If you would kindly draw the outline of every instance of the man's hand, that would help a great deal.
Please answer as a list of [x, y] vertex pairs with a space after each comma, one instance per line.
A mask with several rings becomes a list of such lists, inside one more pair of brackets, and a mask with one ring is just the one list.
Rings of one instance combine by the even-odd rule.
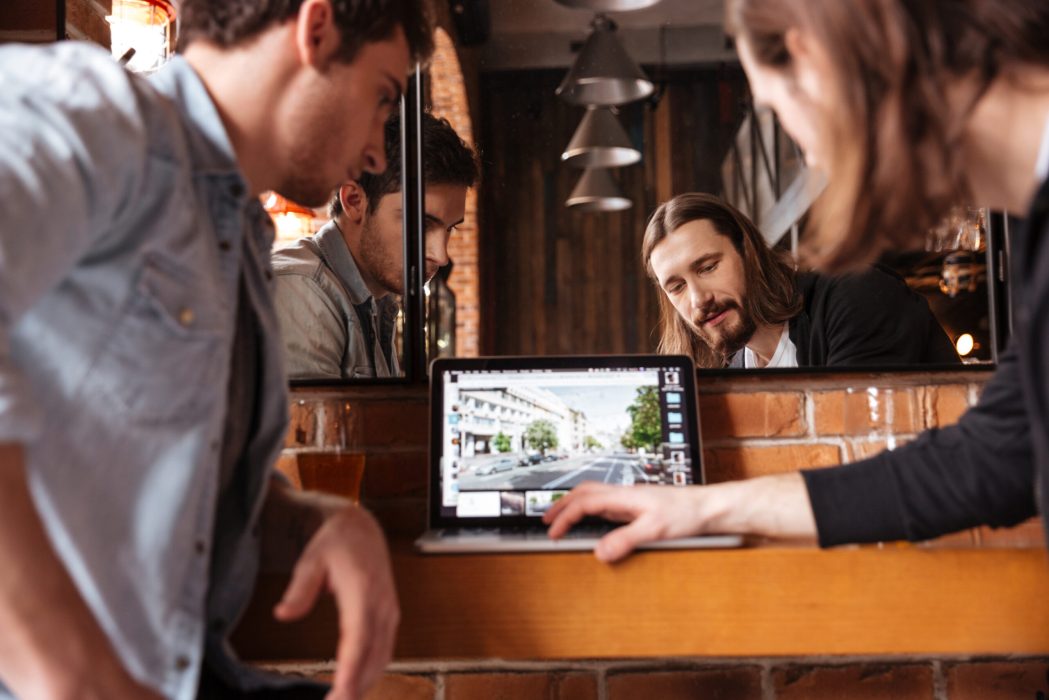
[[551, 538], [559, 538], [585, 516], [597, 516], [612, 521], [629, 523], [604, 536], [595, 548], [596, 558], [608, 562], [618, 561], [642, 544], [653, 541], [713, 533], [759, 534], [777, 537], [810, 537], [816, 534], [815, 523], [805, 486], [800, 474], [791, 474], [699, 487], [640, 486], [627, 487], [585, 482], [557, 501], [543, 516]]
[[339, 613], [340, 633], [335, 678], [328, 700], [358, 699], [378, 679], [391, 659], [400, 613], [385, 539], [379, 526], [371, 515], [357, 506], [348, 506], [328, 518], [312, 537], [294, 568], [291, 581], [273, 614], [282, 622], [302, 618], [313, 606], [321, 590], [326, 587], [335, 597]]

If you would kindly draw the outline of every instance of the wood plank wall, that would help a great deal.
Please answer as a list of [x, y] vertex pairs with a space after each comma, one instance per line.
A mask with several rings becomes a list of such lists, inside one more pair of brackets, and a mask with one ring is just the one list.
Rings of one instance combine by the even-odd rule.
[[558, 354], [652, 352], [656, 347], [658, 311], [656, 294], [640, 265], [640, 249], [646, 220], [658, 203], [681, 191], [721, 191], [720, 164], [741, 118], [746, 87], [739, 68], [721, 66], [669, 72], [659, 105], [643, 104], [625, 106], [620, 117], [636, 146], [642, 146], [643, 162], [614, 172], [621, 188], [634, 202], [633, 208], [622, 213], [586, 214], [569, 210], [563, 205], [582, 171], [562, 165], [559, 158], [584, 113], [582, 108], [568, 105], [553, 95], [564, 71], [522, 71], [481, 75], [479, 144], [483, 165], [481, 192], [482, 352], [486, 354]]

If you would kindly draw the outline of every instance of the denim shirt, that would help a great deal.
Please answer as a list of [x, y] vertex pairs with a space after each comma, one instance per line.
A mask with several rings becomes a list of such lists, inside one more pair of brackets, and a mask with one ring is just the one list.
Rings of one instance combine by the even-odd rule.
[[[31, 495], [54, 548], [126, 667], [136, 677], [170, 698], [194, 698], [207, 635], [223, 637], [240, 613], [253, 587], [258, 551], [254, 525], [287, 424], [287, 391], [271, 291], [269, 253], [274, 230], [257, 200], [248, 194], [219, 115], [202, 82], [186, 62], [177, 57], [148, 81], [125, 72], [103, 49], [62, 41], [44, 48], [0, 47], [0, 249], [0, 441], [24, 445]], [[261, 336], [257, 425], [243, 458], [254, 467], [242, 481], [244, 511], [213, 536], [234, 321], [241, 275]], [[222, 580], [208, 600], [212, 551], [223, 553]]]

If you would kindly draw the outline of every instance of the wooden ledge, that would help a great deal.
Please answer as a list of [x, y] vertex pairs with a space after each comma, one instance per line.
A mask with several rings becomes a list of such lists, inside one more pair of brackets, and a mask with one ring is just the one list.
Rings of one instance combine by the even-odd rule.
[[[926, 549], [894, 544], [885, 548], [856, 548], [825, 551], [807, 547], [759, 547], [737, 550], [641, 553], [614, 567], [601, 564], [588, 554], [470, 555], [422, 556], [399, 546], [392, 555], [403, 612], [396, 654], [398, 659], [553, 659], [690, 656], [1049, 654], [1049, 558], [1043, 549]], [[330, 600], [304, 623], [278, 627], [266, 618], [281, 589], [281, 581], [262, 580], [256, 600], [234, 640], [246, 659], [331, 659], [337, 639], [337, 623]]]

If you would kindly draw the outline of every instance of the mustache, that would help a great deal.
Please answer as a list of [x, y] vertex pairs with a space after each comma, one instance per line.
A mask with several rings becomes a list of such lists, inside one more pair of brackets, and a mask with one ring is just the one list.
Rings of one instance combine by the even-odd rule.
[[715, 301], [708, 304], [693, 312], [691, 320], [696, 327], [701, 327], [705, 320], [711, 318], [731, 309], [739, 309], [739, 305], [734, 300], [725, 300], [720, 302]]

